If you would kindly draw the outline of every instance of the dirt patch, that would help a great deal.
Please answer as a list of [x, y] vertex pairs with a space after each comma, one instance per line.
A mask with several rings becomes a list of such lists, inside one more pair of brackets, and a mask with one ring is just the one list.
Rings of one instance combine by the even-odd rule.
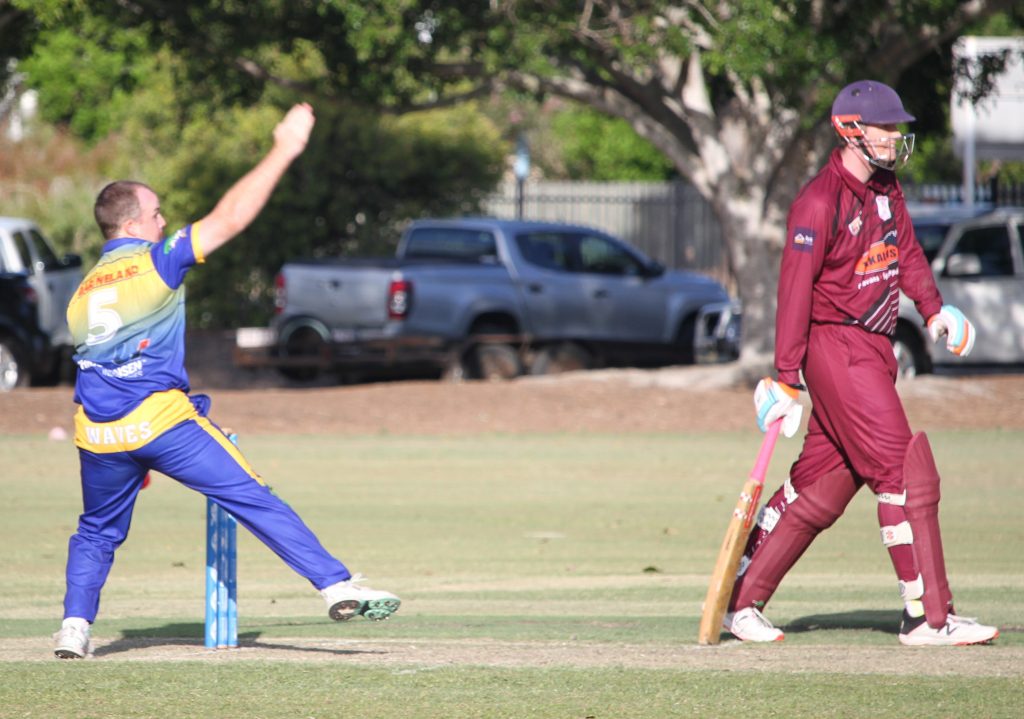
[[[390, 667], [400, 672], [428, 671], [453, 666], [480, 666], [510, 668], [542, 668], [563, 667], [785, 672], [796, 673], [879, 674], [889, 676], [932, 676], [1021, 677], [1024, 673], [1024, 648], [990, 646], [930, 651], [926, 662], [911, 661], [914, 650], [901, 647], [801, 646], [752, 646], [730, 639], [715, 647], [702, 647], [688, 642], [662, 645], [583, 642], [555, 642], [476, 640], [391, 640], [381, 641], [295, 638], [243, 641], [238, 649], [217, 651], [206, 649], [193, 639], [130, 639], [96, 641], [95, 658], [107, 661], [222, 661], [325, 662]], [[48, 643], [31, 638], [0, 640], [0, 662], [53, 661]]]
[[[676, 432], [732, 430], [755, 431], [750, 387], [736, 381], [733, 367], [668, 368], [655, 370], [606, 370], [492, 383], [478, 382], [406, 381], [344, 386], [292, 387], [267, 385], [266, 378], [248, 388], [222, 388], [194, 372], [193, 392], [209, 392], [214, 400], [211, 417], [223, 426], [231, 426], [246, 434], [410, 434], [455, 435], [495, 432]], [[963, 428], [1024, 429], [1024, 374], [960, 376], [925, 376], [898, 384], [912, 426], [919, 430]], [[56, 426], [69, 433], [74, 406], [71, 387], [26, 389], [0, 395], [0, 433], [47, 433]]]

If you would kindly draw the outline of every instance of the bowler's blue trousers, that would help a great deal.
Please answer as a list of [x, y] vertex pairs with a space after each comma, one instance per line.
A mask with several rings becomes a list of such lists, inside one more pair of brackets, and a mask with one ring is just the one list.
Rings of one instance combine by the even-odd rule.
[[[96, 453], [79, 448], [84, 509], [76, 532], [70, 539], [66, 573], [67, 587], [64, 603], [64, 617], [81, 617], [93, 623], [98, 612], [100, 593], [112, 567], [115, 551], [127, 537], [136, 499], [147, 471], [155, 470], [212, 499], [229, 512], [296, 572], [309, 580], [317, 590], [351, 577], [349, 570], [328, 552], [295, 512], [259, 480], [219, 429], [206, 419], [184, 421], [139, 448], [130, 452]], [[197, 508], [197, 525], [204, 514]]]

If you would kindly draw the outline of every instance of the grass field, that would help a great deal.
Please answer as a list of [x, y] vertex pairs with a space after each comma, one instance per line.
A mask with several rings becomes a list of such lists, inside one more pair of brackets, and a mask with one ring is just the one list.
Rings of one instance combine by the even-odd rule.
[[[215, 653], [202, 648], [204, 538], [203, 499], [160, 475], [140, 497], [130, 538], [119, 552], [93, 632], [99, 648], [92, 662], [56, 662], [49, 635], [59, 626], [67, 541], [81, 509], [73, 446], [28, 436], [0, 437], [0, 500], [6, 511], [0, 532], [0, 717], [74, 716], [87, 717], [594, 717], [745, 716], [758, 717], [1017, 717], [1024, 669], [1024, 632], [1018, 608], [1024, 582], [1020, 550], [1024, 543], [1024, 437], [1019, 431], [932, 432], [931, 438], [944, 479], [942, 521], [951, 583], [961, 612], [1000, 626], [1002, 634], [994, 646], [932, 650], [902, 649], [896, 639], [900, 605], [891, 568], [879, 540], [873, 498], [863, 491], [840, 522], [820, 538], [783, 584], [766, 613], [788, 632], [783, 646], [750, 646], [727, 640], [718, 647], [695, 646], [700, 606], [726, 521], [760, 441], [755, 433], [600, 435], [488, 435], [466, 438], [292, 436], [241, 438], [252, 463], [349, 567], [404, 598], [403, 609], [388, 622], [330, 623], [319, 596], [244, 531], [239, 532], [240, 651]], [[779, 484], [800, 446], [797, 440], [782, 440], [769, 474], [769, 491]]]

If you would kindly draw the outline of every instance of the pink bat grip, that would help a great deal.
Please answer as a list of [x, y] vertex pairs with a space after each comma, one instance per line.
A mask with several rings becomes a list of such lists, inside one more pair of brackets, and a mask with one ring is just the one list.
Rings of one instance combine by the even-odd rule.
[[782, 417], [772, 423], [767, 429], [758, 455], [753, 469], [750, 475], [750, 479], [760, 484], [764, 483], [768, 466], [782, 425]]

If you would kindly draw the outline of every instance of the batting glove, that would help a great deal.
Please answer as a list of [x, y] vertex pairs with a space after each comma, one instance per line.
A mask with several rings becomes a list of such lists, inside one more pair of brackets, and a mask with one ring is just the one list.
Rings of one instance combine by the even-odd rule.
[[974, 345], [976, 334], [975, 328], [959, 309], [951, 305], [943, 305], [938, 313], [929, 318], [927, 325], [929, 333], [933, 342], [937, 342], [941, 336], [946, 335], [946, 349], [954, 355], [966, 357], [971, 351]]
[[799, 430], [803, 409], [802, 405], [798, 402], [799, 390], [787, 384], [778, 382], [766, 377], [759, 381], [754, 393], [754, 402], [758, 426], [764, 432], [776, 419], [783, 418], [781, 430], [785, 437], [791, 437]]

